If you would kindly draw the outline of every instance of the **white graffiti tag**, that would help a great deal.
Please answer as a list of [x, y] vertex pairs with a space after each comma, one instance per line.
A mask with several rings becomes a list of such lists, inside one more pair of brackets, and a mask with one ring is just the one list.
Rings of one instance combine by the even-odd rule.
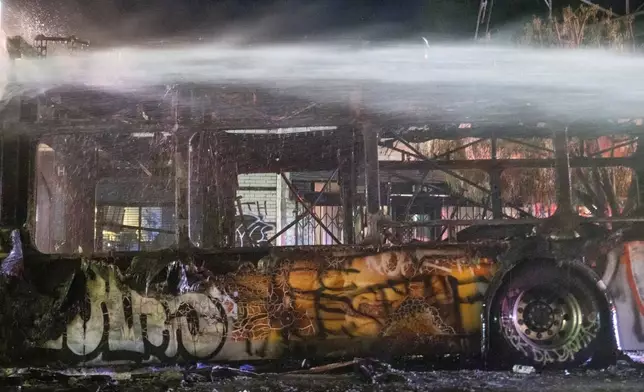
[[596, 316], [587, 317], [587, 322], [580, 326], [578, 332], [563, 344], [555, 348], [538, 347], [538, 346], [529, 342], [528, 338], [518, 332], [511, 317], [506, 317], [502, 318], [502, 327], [503, 335], [510, 345], [525, 357], [531, 359], [537, 364], [543, 365], [573, 361], [576, 355], [594, 341], [598, 334], [599, 330], [599, 323]]
[[87, 294], [85, 310], [73, 319], [62, 336], [45, 344], [45, 348], [67, 350], [70, 355], [80, 357], [84, 362], [101, 361], [137, 360], [202, 359], [212, 358], [223, 348], [227, 335], [229, 320], [224, 308], [218, 300], [202, 293], [188, 293], [175, 297], [165, 297], [161, 299], [144, 297], [131, 290], [123, 293], [119, 290], [112, 272], [107, 285], [105, 280], [99, 276], [87, 280]]

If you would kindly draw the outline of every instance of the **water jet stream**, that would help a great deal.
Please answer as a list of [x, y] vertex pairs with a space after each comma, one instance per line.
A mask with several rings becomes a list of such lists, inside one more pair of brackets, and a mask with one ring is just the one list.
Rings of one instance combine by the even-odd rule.
[[158, 48], [125, 47], [67, 56], [53, 56], [43, 60], [22, 58], [13, 65], [3, 60], [0, 71], [10, 76], [14, 83], [5, 90], [5, 98], [19, 94], [36, 94], [61, 86], [67, 86], [146, 95], [151, 87], [183, 83], [213, 85], [240, 85], [284, 91], [319, 102], [345, 104], [351, 92], [360, 87], [365, 108], [383, 115], [408, 115], [424, 112], [467, 120], [486, 120], [496, 115], [519, 121], [526, 120], [526, 114], [565, 121], [631, 118], [643, 115], [644, 87], [640, 74], [644, 68], [644, 56], [600, 50], [531, 49], [518, 47], [444, 43], [427, 45], [421, 40], [417, 43], [395, 42], [358, 48], [344, 43], [288, 44], [241, 47], [214, 42]]

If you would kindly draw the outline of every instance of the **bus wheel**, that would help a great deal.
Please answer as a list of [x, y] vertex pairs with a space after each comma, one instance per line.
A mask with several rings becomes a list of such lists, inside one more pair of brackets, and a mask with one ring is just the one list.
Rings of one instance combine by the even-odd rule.
[[513, 272], [508, 280], [501, 288], [491, 305], [489, 358], [498, 364], [507, 365], [521, 364], [542, 368], [562, 368], [578, 366], [587, 362], [602, 351], [602, 344], [608, 344], [610, 331], [608, 305], [592, 282], [569, 269], [558, 268], [552, 264], [541, 264], [525, 267]]

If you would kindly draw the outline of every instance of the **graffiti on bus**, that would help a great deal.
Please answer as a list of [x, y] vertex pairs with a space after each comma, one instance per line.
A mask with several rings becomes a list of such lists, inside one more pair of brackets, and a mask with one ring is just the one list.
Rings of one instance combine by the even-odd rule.
[[432, 348], [438, 351], [461, 352], [467, 348], [463, 336], [476, 335], [481, 329], [480, 315], [485, 291], [496, 267], [487, 259], [474, 258], [459, 252], [449, 255], [434, 251], [390, 251], [365, 255], [327, 255], [320, 258], [310, 253], [274, 255], [256, 264], [243, 264], [234, 273], [216, 274], [185, 262], [190, 281], [200, 280], [178, 295], [157, 292], [147, 294], [127, 287], [116, 267], [109, 268], [107, 273], [93, 273], [91, 260], [85, 272], [85, 297], [82, 307], [59, 338], [46, 342], [45, 348], [59, 352], [61, 360], [102, 363], [129, 361], [241, 360], [278, 358], [299, 347], [313, 347], [318, 355], [332, 356], [381, 349], [377, 341], [388, 340], [387, 353], [392, 354]]

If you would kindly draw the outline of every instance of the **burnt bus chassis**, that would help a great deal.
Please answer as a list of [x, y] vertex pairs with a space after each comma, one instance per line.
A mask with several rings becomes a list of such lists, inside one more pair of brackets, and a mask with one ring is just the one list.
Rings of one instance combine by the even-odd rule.
[[[146, 339], [144, 352], [135, 355], [99, 352], [110, 332], [104, 329], [99, 345], [91, 352], [71, 352], [52, 356], [51, 348], [42, 348], [59, 336], [66, 342], [70, 320], [80, 314], [85, 329], [94, 311], [88, 308], [86, 281], [117, 273], [117, 279], [135, 291], [144, 291], [140, 280], [162, 278], [155, 290], [161, 295], [181, 295], [176, 279], [182, 273], [197, 281], [208, 281], [213, 275], [236, 274], [241, 267], [269, 271], [293, 260], [303, 258], [322, 265], [337, 257], [355, 260], [381, 254], [417, 254], [424, 252], [440, 258], [466, 257], [466, 268], [471, 260], [489, 259], [496, 267], [484, 293], [479, 339], [469, 340], [460, 335], [448, 342], [424, 342], [424, 349], [433, 350], [443, 344], [496, 363], [522, 362], [492, 330], [498, 326], [498, 312], [502, 311], [499, 293], [506, 293], [514, 278], [540, 274], [553, 279], [574, 275], [579, 291], [596, 299], [595, 310], [602, 314], [602, 324], [580, 359], [592, 358], [603, 364], [614, 359], [621, 348], [614, 304], [609, 289], [590, 265], [605, 265], [606, 254], [626, 241], [638, 240], [641, 218], [637, 209], [629, 216], [606, 218], [583, 218], [573, 211], [569, 168], [625, 166], [635, 170], [639, 190], [644, 162], [640, 148], [633, 156], [605, 158], [592, 154], [570, 157], [567, 146], [569, 137], [591, 138], [603, 135], [629, 135], [629, 144], [637, 144], [643, 126], [634, 120], [620, 123], [594, 121], [568, 128], [562, 123], [536, 121], [510, 125], [501, 118], [479, 122], [434, 118], [393, 119], [365, 111], [354, 98], [343, 107], [325, 105], [255, 88], [223, 86], [174, 86], [169, 97], [156, 97], [157, 104], [149, 104], [143, 121], [140, 104], [128, 97], [107, 96], [77, 89], [59, 89], [35, 98], [17, 97], [6, 103], [3, 114], [0, 218], [3, 226], [2, 248], [6, 256], [2, 263], [0, 327], [2, 361], [11, 364], [49, 364], [53, 361], [92, 364], [92, 360], [142, 362], [154, 357], [163, 361], [204, 359], [185, 349], [175, 357], [168, 357]], [[226, 249], [224, 232], [210, 250], [196, 249], [188, 239], [186, 183], [182, 176], [176, 175], [176, 248], [159, 252], [67, 255], [48, 255], [38, 252], [31, 242], [34, 220], [34, 162], [36, 143], [42, 135], [171, 130], [177, 146], [176, 154], [185, 154], [188, 138], [197, 131], [219, 132], [232, 129], [269, 129], [323, 125], [336, 125], [336, 142], [312, 164], [310, 159], [273, 162], [271, 170], [278, 173], [299, 168], [339, 171], [343, 212], [348, 218], [360, 204], [355, 187], [360, 179], [365, 183], [366, 234], [360, 243], [352, 219], [344, 219], [342, 245], [330, 247]], [[423, 172], [436, 171], [459, 177], [457, 170], [480, 169], [489, 172], [491, 220], [453, 219], [419, 223], [387, 220], [381, 213], [380, 172], [419, 170]], [[499, 181], [504, 168], [533, 168], [555, 168], [557, 175], [557, 213], [549, 219], [505, 219]], [[553, 139], [553, 159], [497, 159], [495, 146], [490, 160], [445, 160], [426, 156], [411, 143], [434, 139], [476, 137], [478, 142], [489, 140], [493, 146], [502, 138], [540, 137]], [[475, 242], [451, 244], [442, 243], [394, 245], [382, 243], [395, 230], [418, 226], [455, 226], [472, 225], [494, 227], [535, 226], [536, 236], [484, 233]], [[378, 161], [378, 145], [395, 150], [402, 144], [415, 161]], [[615, 232], [608, 238], [591, 237], [588, 226], [611, 223]], [[115, 112], [90, 115], [92, 106], [105, 108], [105, 100], [126, 102]], [[266, 347], [257, 349], [247, 342], [245, 361], [269, 358]], [[316, 356], [314, 344], [285, 351], [289, 357]], [[399, 343], [397, 355], [414, 354], [413, 342]], [[579, 363], [574, 358], [557, 363], [535, 362], [533, 357], [528, 364], [568, 366]], [[224, 341], [206, 357], [216, 361]], [[207, 92], [209, 108], [194, 97]], [[360, 352], [387, 356], [387, 350], [377, 349]], [[66, 109], [73, 106], [83, 107], [73, 115]], [[390, 335], [380, 339], [390, 345]], [[216, 113], [205, 115], [215, 107]]]

